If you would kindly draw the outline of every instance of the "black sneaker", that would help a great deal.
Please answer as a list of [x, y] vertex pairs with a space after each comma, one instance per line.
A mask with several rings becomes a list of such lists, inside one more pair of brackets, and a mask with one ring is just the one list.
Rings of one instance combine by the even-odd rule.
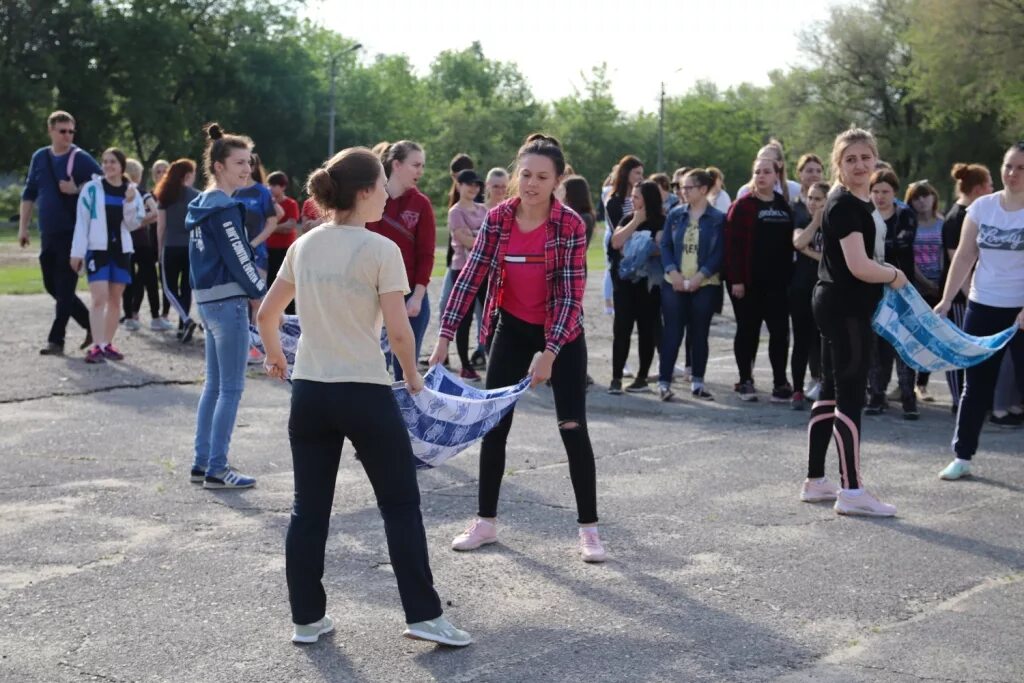
[[671, 402], [675, 395], [671, 388], [667, 386], [659, 385], [659, 399], [664, 402]]
[[623, 393], [622, 387], [622, 383], [621, 379], [612, 379], [608, 389], [608, 393], [614, 395], [619, 395]]
[[184, 344], [190, 342], [192, 338], [197, 326], [195, 322], [191, 320], [189, 320], [181, 331], [180, 341]]
[[472, 367], [477, 370], [486, 370], [486, 354], [481, 349], [477, 349], [471, 356], [470, 361]]
[[91, 330], [87, 330], [86, 336], [84, 340], [80, 345], [80, 350], [85, 350], [92, 346], [93, 342], [93, 338], [91, 332]]
[[920, 415], [918, 411], [916, 399], [912, 397], [912, 398], [902, 400], [903, 420], [915, 421], [919, 419]]
[[741, 382], [738, 391], [740, 399], [746, 402], [756, 402], [758, 399], [754, 385], [752, 381]]
[[639, 378], [636, 378], [632, 383], [625, 388], [625, 391], [631, 393], [645, 393], [650, 391], [648, 380]]
[[206, 471], [201, 469], [196, 468], [192, 468], [190, 472], [190, 482], [197, 484], [203, 484], [205, 479]]
[[772, 392], [770, 400], [771, 403], [789, 403], [793, 396], [793, 390], [791, 385], [787, 384], [775, 387]]
[[881, 415], [886, 409], [886, 400], [884, 394], [874, 394], [870, 399], [864, 410], [865, 414], [870, 415]]
[[48, 342], [46, 346], [39, 350], [39, 355], [48, 356], [60, 356], [64, 355], [64, 346], [52, 342]]
[[692, 397], [698, 399], [702, 400], [713, 401], [714, 399], [713, 395], [709, 392], [701, 385], [699, 388], [693, 389], [691, 393]]
[[995, 425], [1003, 428], [1014, 429], [1024, 426], [1024, 417], [1013, 413], [1008, 413], [1004, 416], [997, 416], [994, 414], [989, 417], [989, 422]]

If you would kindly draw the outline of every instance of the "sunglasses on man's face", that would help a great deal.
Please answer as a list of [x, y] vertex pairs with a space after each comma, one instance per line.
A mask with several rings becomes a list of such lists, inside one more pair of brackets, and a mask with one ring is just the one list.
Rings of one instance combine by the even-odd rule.
[[73, 128], [69, 129], [65, 129], [61, 128], [63, 129], [57, 129], [57, 133], [64, 135], [74, 135], [76, 131]]

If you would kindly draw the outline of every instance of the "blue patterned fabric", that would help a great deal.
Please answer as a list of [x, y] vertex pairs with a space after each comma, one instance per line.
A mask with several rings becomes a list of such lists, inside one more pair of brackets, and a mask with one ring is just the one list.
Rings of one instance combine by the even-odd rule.
[[424, 389], [414, 396], [409, 393], [404, 384], [394, 384], [393, 390], [409, 433], [417, 468], [433, 468], [476, 443], [506, 415], [529, 387], [529, 378], [525, 378], [515, 386], [486, 390], [468, 385], [439, 365], [435, 365], [424, 375]]
[[969, 335], [957, 327], [948, 319], [938, 317], [913, 286], [906, 286], [898, 290], [886, 287], [884, 295], [875, 312], [872, 325], [875, 332], [888, 341], [909, 366], [920, 372], [938, 372], [970, 367], [982, 362], [1008, 343], [1018, 330], [1017, 324], [995, 335], [980, 337]]
[[[280, 338], [282, 349], [287, 361], [288, 366], [285, 378], [290, 380], [295, 360], [295, 355], [301, 330], [298, 315], [284, 315], [285, 322], [280, 329]], [[251, 345], [257, 347], [261, 353], [266, 353], [257, 327], [250, 323], [249, 327], [250, 341]]]

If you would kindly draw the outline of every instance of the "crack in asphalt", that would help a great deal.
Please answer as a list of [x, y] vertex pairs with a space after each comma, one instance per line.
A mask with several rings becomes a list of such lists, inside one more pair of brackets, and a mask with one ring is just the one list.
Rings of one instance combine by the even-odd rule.
[[136, 384], [129, 384], [108, 386], [69, 392], [56, 392], [39, 396], [20, 398], [0, 399], [0, 405], [17, 404], [27, 403], [56, 398], [86, 396], [126, 389], [139, 389], [154, 386], [181, 386], [202, 384], [203, 380], [198, 379], [192, 380], [156, 379]]

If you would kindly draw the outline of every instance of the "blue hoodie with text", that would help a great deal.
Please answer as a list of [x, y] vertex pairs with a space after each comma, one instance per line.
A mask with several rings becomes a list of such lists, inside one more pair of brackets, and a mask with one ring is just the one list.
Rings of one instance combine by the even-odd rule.
[[266, 284], [257, 272], [245, 227], [245, 209], [243, 203], [218, 190], [212, 190], [202, 193], [189, 204], [185, 222], [189, 235], [190, 278], [193, 294], [198, 304], [242, 296], [254, 299], [262, 298], [266, 293]]

